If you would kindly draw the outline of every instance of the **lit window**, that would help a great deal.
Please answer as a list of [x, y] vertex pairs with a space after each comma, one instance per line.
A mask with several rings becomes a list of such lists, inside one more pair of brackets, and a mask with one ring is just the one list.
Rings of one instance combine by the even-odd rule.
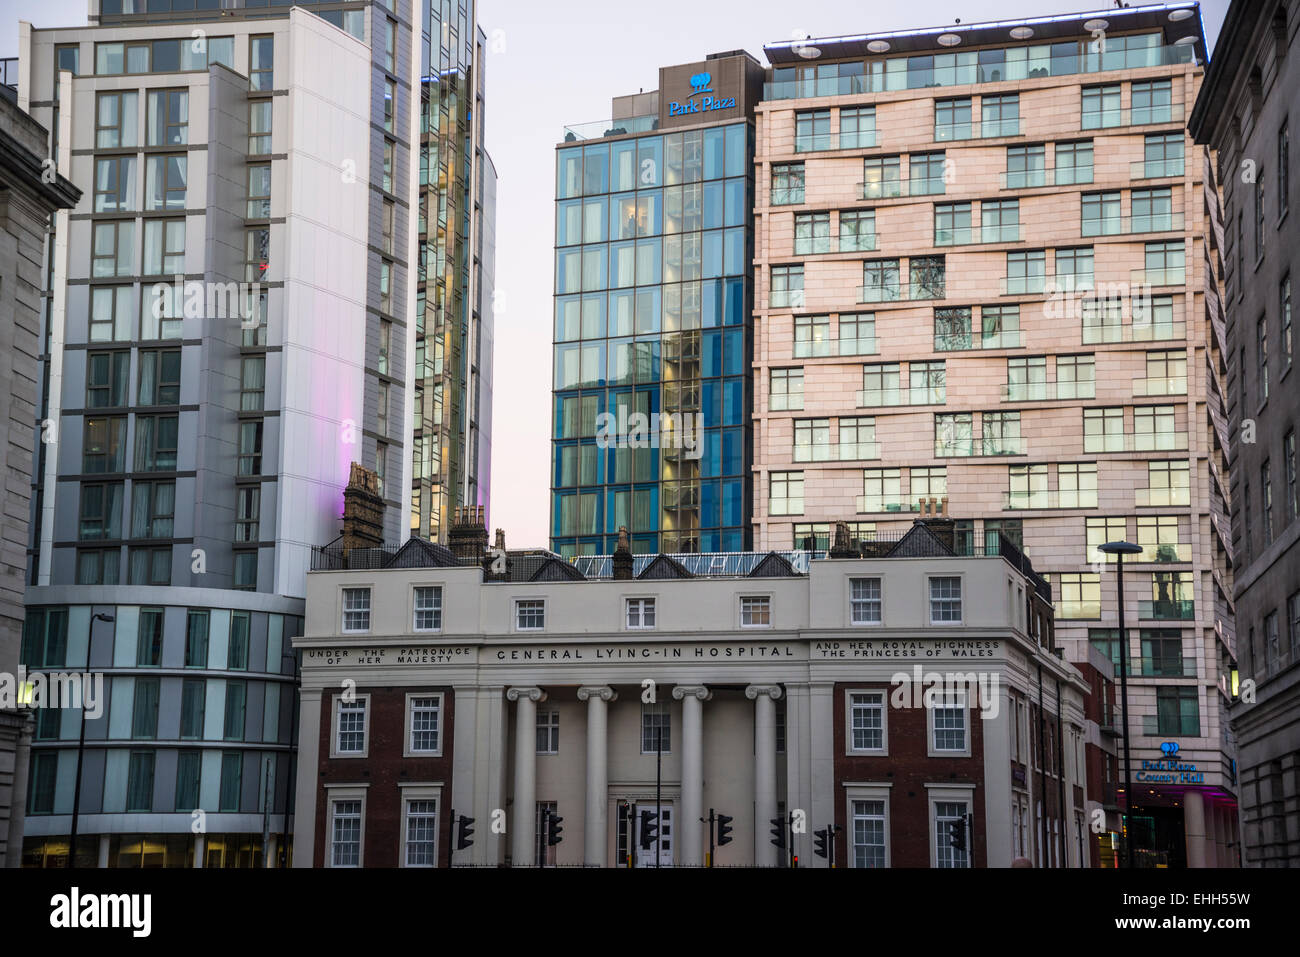
[[771, 600], [769, 596], [743, 596], [740, 600], [740, 617], [741, 627], [758, 627], [765, 628], [771, 626]]

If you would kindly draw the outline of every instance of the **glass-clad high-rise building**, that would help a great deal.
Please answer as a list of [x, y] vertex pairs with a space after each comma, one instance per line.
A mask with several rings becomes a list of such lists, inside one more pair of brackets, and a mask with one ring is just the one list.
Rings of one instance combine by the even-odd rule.
[[751, 285], [753, 182], [753, 104], [761, 90], [762, 70], [750, 55], [736, 52], [710, 56], [704, 62], [660, 69], [660, 90], [614, 99], [612, 120], [569, 128], [557, 149], [551, 535], [553, 548], [564, 555], [610, 553], [625, 526], [635, 552], [737, 551], [750, 546]]
[[[491, 358], [491, 290], [493, 173], [482, 146], [482, 71], [468, 68], [483, 52], [471, 5], [409, 0], [306, 4], [243, 0], [102, 0], [91, 5], [90, 27], [38, 30], [21, 23], [17, 100], [51, 131], [50, 151], [61, 173], [84, 190], [76, 209], [59, 213], [47, 243], [36, 434], [51, 437], [37, 444], [22, 659], [30, 671], [89, 671], [103, 676], [102, 714], [80, 709], [38, 708], [26, 799], [24, 863], [35, 865], [168, 866], [254, 866], [290, 862], [296, 741], [296, 658], [290, 640], [300, 634], [310, 551], [339, 535], [345, 485], [355, 462], [377, 474], [385, 540], [439, 536], [421, 442], [439, 449], [438, 461], [479, 464], [445, 469], [440, 484], [473, 501], [486, 490], [488, 377], [476, 374]], [[432, 384], [449, 393], [447, 418], [424, 399]], [[416, 522], [407, 517], [412, 485], [421, 491]]]
[[488, 507], [490, 480], [490, 432], [492, 401], [493, 312], [496, 172], [484, 146], [484, 82], [485, 34], [476, 27], [474, 0], [427, 0], [423, 5], [419, 180], [418, 263], [415, 327], [410, 535], [444, 542], [453, 509], [464, 504]]

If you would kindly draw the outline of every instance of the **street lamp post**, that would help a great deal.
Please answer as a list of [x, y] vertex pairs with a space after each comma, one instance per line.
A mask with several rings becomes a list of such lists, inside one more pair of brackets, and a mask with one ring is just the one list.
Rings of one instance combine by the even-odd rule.
[[1133, 862], [1131, 817], [1132, 793], [1127, 681], [1128, 673], [1128, 646], [1126, 633], [1123, 582], [1123, 556], [1141, 553], [1142, 547], [1126, 541], [1113, 541], [1098, 546], [1099, 551], [1116, 556], [1117, 566], [1118, 638], [1120, 650], [1120, 674], [1123, 735], [1125, 799], [1123, 819], [1126, 867], [1132, 870]]
[[[70, 833], [68, 868], [75, 867], [78, 831], [79, 813], [86, 721], [85, 702], [85, 690], [83, 686], [81, 697], [81, 713], [74, 790], [74, 802]], [[90, 658], [93, 647], [94, 621], [101, 621], [110, 623], [116, 620], [112, 614], [96, 613], [92, 619], [87, 648], [87, 674], [89, 674]]]

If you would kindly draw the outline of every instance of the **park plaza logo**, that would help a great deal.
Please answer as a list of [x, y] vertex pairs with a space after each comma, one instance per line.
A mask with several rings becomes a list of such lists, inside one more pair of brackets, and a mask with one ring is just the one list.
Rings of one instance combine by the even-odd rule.
[[722, 97], [714, 95], [711, 85], [712, 77], [707, 71], [690, 76], [691, 95], [685, 102], [672, 101], [669, 105], [669, 116], [681, 116], [691, 114], [702, 114], [724, 109], [734, 108], [736, 104], [735, 97]]

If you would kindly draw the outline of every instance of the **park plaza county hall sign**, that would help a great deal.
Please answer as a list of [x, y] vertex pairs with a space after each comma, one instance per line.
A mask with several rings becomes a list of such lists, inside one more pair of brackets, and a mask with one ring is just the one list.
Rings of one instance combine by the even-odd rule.
[[1176, 755], [1179, 749], [1177, 742], [1165, 742], [1160, 745], [1165, 758], [1152, 760], [1142, 759], [1141, 767], [1136, 776], [1136, 781], [1142, 783], [1179, 784], [1204, 784], [1204, 773], [1197, 771], [1197, 764], [1177, 760]]
[[303, 648], [305, 666], [402, 666], [639, 662], [752, 662], [761, 661], [907, 659], [984, 659], [996, 657], [1002, 642], [992, 639], [952, 639], [919, 641], [906, 639], [791, 642], [756, 639], [748, 642], [684, 642], [680, 643], [594, 642], [566, 644], [536, 644], [446, 645], [432, 644]]
[[691, 114], [703, 114], [719, 110], [733, 108], [737, 105], [735, 97], [715, 96], [711, 86], [713, 76], [706, 71], [690, 76], [691, 96], [683, 102], [673, 101], [669, 104], [669, 116], [681, 116]]

